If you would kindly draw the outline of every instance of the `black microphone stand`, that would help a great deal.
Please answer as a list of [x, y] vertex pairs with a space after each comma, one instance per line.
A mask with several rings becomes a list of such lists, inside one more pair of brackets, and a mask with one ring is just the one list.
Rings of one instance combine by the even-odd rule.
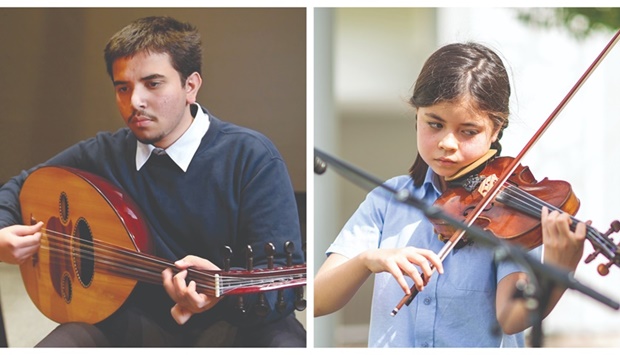
[[328, 166], [332, 166], [339, 174], [360, 187], [369, 191], [379, 187], [389, 191], [397, 200], [420, 210], [428, 219], [443, 219], [459, 230], [464, 230], [469, 237], [490, 247], [494, 248], [495, 258], [499, 260], [510, 258], [526, 268], [533, 277], [530, 283], [517, 288], [513, 297], [523, 298], [530, 312], [530, 323], [532, 327], [532, 347], [541, 347], [543, 342], [542, 322], [544, 318], [544, 312], [548, 304], [550, 291], [556, 286], [564, 287], [578, 291], [616, 310], [620, 309], [620, 304], [577, 281], [572, 273], [550, 265], [542, 263], [531, 255], [523, 248], [509, 243], [474, 225], [470, 226], [445, 213], [441, 208], [427, 204], [413, 197], [405, 190], [396, 190], [386, 185], [380, 180], [373, 176], [350, 164], [329, 155], [315, 148], [314, 153], [315, 174], [319, 175], [324, 173]]

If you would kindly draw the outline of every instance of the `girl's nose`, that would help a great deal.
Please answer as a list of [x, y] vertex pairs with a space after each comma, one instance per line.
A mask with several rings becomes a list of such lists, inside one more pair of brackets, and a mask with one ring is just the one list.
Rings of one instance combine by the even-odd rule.
[[453, 133], [448, 133], [440, 140], [438, 145], [440, 149], [447, 150], [456, 150], [458, 147], [458, 142], [456, 138]]

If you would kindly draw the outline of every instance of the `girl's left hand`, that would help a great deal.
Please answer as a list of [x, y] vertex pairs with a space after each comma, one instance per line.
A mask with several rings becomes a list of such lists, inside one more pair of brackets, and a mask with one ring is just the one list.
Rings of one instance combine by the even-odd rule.
[[584, 249], [584, 243], [586, 232], [586, 224], [582, 222], [578, 223], [574, 232], [570, 230], [571, 219], [569, 214], [556, 211], [549, 212], [548, 208], [543, 206], [541, 222], [543, 235], [544, 255], [544, 262], [549, 263], [574, 271], [582, 258]]

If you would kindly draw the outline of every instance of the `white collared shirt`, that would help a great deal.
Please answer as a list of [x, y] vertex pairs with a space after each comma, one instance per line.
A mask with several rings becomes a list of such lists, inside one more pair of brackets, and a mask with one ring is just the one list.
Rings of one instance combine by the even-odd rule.
[[[192, 123], [185, 133], [175, 142], [169, 147], [165, 151], [170, 158], [185, 172], [186, 172], [191, 161], [198, 148], [203, 137], [206, 133], [209, 127], [210, 123], [208, 116], [202, 110], [200, 105], [194, 104], [198, 106], [196, 115]], [[140, 170], [155, 149], [160, 149], [150, 144], [145, 144], [138, 141], [137, 145], [135, 163], [136, 161], [136, 169]]]

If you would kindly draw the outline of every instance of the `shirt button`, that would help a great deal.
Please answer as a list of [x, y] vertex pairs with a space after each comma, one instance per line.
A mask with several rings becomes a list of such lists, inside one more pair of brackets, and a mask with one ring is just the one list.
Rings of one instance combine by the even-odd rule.
[[424, 302], [425, 305], [430, 305], [431, 303], [431, 299], [432, 298], [428, 297], [426, 298], [425, 298], [423, 302]]

